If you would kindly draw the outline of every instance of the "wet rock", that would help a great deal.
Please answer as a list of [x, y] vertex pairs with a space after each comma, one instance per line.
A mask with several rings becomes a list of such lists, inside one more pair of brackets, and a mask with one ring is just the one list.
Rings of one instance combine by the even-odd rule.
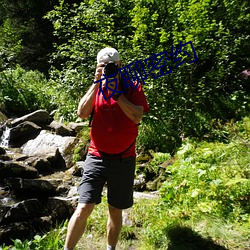
[[145, 190], [146, 184], [146, 178], [144, 174], [140, 174], [135, 178], [134, 183], [134, 189], [138, 191]]
[[11, 206], [10, 208], [2, 218], [1, 223], [0, 221], [1, 224], [5, 223], [4, 224], [15, 222], [27, 221], [31, 218], [33, 218], [40, 217], [42, 213], [42, 205], [40, 201], [36, 199], [29, 199], [24, 201], [23, 201]]
[[0, 155], [6, 154], [6, 150], [4, 148], [0, 147]]
[[52, 121], [50, 125], [49, 126], [51, 127], [52, 131], [54, 131], [57, 135], [66, 136], [70, 136], [75, 135], [74, 131], [72, 129], [61, 123], [56, 121]]
[[9, 161], [12, 159], [7, 155], [1, 155], [0, 153], [0, 161]]
[[60, 152], [58, 148], [53, 148], [55, 149], [50, 149], [50, 151], [48, 150], [46, 154], [46, 150], [42, 152], [45, 154], [43, 154], [48, 161], [49, 162], [50, 162], [52, 168], [55, 169], [60, 170], [58, 169], [65, 170], [66, 168], [66, 163]]
[[39, 218], [34, 219], [32, 222], [32, 227], [35, 231], [36, 233], [42, 231], [43, 234], [46, 231], [50, 231], [51, 229], [55, 224], [53, 221], [53, 219], [50, 215], [48, 216], [43, 216]]
[[76, 199], [72, 199], [60, 197], [50, 197], [48, 200], [47, 207], [50, 212], [51, 216], [56, 220], [61, 221], [70, 218], [74, 211], [75, 207], [73, 204]]
[[34, 233], [31, 226], [28, 222], [16, 222], [8, 225], [4, 225], [0, 227], [0, 242], [4, 242], [6, 245], [13, 244], [12, 238], [13, 239], [18, 239], [23, 240], [31, 237]]
[[19, 147], [21, 146], [29, 140], [33, 139], [40, 133], [41, 129], [41, 127], [37, 126], [35, 123], [27, 121], [26, 121], [22, 123], [21, 123], [14, 127], [10, 130], [9, 139], [9, 146], [12, 147]]
[[33, 167], [40, 173], [38, 174], [45, 174], [52, 173], [53, 171], [53, 169], [50, 163], [46, 158], [34, 157], [30, 157], [26, 159], [25, 158], [25, 163], [26, 162]]
[[74, 122], [70, 122], [68, 125], [71, 130], [75, 131], [75, 133], [79, 133], [84, 127], [88, 127], [88, 122], [79, 122], [81, 123]]
[[82, 174], [84, 167], [84, 161], [79, 161], [77, 162], [76, 162], [74, 166], [73, 166], [67, 170], [65, 172], [66, 175], [76, 176], [81, 177], [82, 175]]
[[9, 177], [15, 177], [30, 178], [34, 178], [38, 177], [38, 171], [34, 168], [27, 165], [21, 162], [16, 162], [8, 161], [6, 162], [0, 161], [0, 179], [3, 179]]
[[40, 132], [40, 133], [34, 140], [30, 140], [25, 144], [21, 147], [23, 153], [30, 156], [41, 155], [45, 155], [49, 151], [54, 152], [58, 149], [66, 163], [67, 168], [71, 167], [73, 164], [72, 162], [73, 152], [76, 142], [78, 141], [76, 137], [69, 136], [65, 136], [63, 137], [59, 135], [57, 135], [45, 130], [44, 130]]
[[52, 196], [56, 194], [56, 189], [59, 184], [57, 180], [53, 180], [49, 181], [50, 180], [32, 179], [12, 178], [8, 178], [6, 179], [5, 180], [5, 185], [7, 185], [11, 190], [20, 191], [24, 191], [26, 196], [27, 195], [31, 195], [38, 196], [43, 195]]
[[12, 127], [14, 127], [21, 123], [25, 122], [27, 121], [32, 122], [38, 125], [38, 126], [42, 126], [47, 125], [51, 122], [51, 118], [49, 114], [46, 110], [38, 110], [36, 111], [21, 117], [13, 120], [11, 123]]

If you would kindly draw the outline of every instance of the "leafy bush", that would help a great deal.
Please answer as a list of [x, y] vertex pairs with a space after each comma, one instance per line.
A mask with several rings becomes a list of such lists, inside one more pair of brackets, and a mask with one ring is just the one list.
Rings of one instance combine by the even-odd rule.
[[230, 218], [233, 220], [243, 221], [248, 219], [247, 215], [250, 211], [250, 207], [248, 202], [250, 190], [249, 171], [249, 164], [250, 160], [249, 149], [249, 118], [245, 118], [236, 128], [245, 127], [244, 132], [238, 133], [231, 142], [227, 144], [221, 143], [211, 143], [207, 142], [195, 143], [187, 140], [177, 153], [178, 160], [168, 169], [172, 172], [172, 176], [163, 185], [161, 191], [163, 200], [167, 203], [169, 207], [183, 207], [187, 213], [192, 213], [191, 211], [201, 212], [207, 214], [219, 214], [225, 218]]
[[53, 98], [53, 94], [51, 89], [44, 75], [37, 71], [27, 71], [21, 68], [20, 66], [15, 69], [10, 69], [0, 72], [0, 86], [1, 84], [0, 93], [0, 99], [3, 103], [6, 115], [22, 115], [34, 111], [38, 109], [45, 109], [51, 112], [57, 106], [52, 102]]

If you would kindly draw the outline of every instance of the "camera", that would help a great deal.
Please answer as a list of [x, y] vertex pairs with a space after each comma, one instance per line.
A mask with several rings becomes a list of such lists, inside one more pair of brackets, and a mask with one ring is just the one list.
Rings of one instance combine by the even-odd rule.
[[107, 77], [109, 76], [116, 77], [116, 76], [118, 73], [118, 65], [112, 61], [109, 61], [106, 65], [105, 63], [104, 69], [104, 73]]

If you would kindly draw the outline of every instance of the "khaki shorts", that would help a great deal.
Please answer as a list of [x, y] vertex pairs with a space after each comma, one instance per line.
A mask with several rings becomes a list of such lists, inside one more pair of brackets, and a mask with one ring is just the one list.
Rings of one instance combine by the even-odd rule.
[[78, 188], [79, 198], [79, 203], [93, 203], [97, 204], [101, 202], [101, 197], [103, 188], [106, 182], [107, 186], [107, 191], [108, 203], [113, 206], [117, 208], [124, 209], [131, 207], [133, 204], [133, 189], [135, 169], [135, 157], [119, 158], [102, 158], [88, 154], [85, 161], [83, 175], [80, 184]]

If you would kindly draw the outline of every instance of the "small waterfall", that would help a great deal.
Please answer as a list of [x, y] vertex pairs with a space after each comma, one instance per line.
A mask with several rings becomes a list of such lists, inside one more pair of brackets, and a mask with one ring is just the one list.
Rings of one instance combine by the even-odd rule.
[[5, 130], [4, 130], [2, 135], [0, 139], [0, 146], [3, 147], [8, 148], [9, 143], [10, 129], [9, 127], [5, 126]]

